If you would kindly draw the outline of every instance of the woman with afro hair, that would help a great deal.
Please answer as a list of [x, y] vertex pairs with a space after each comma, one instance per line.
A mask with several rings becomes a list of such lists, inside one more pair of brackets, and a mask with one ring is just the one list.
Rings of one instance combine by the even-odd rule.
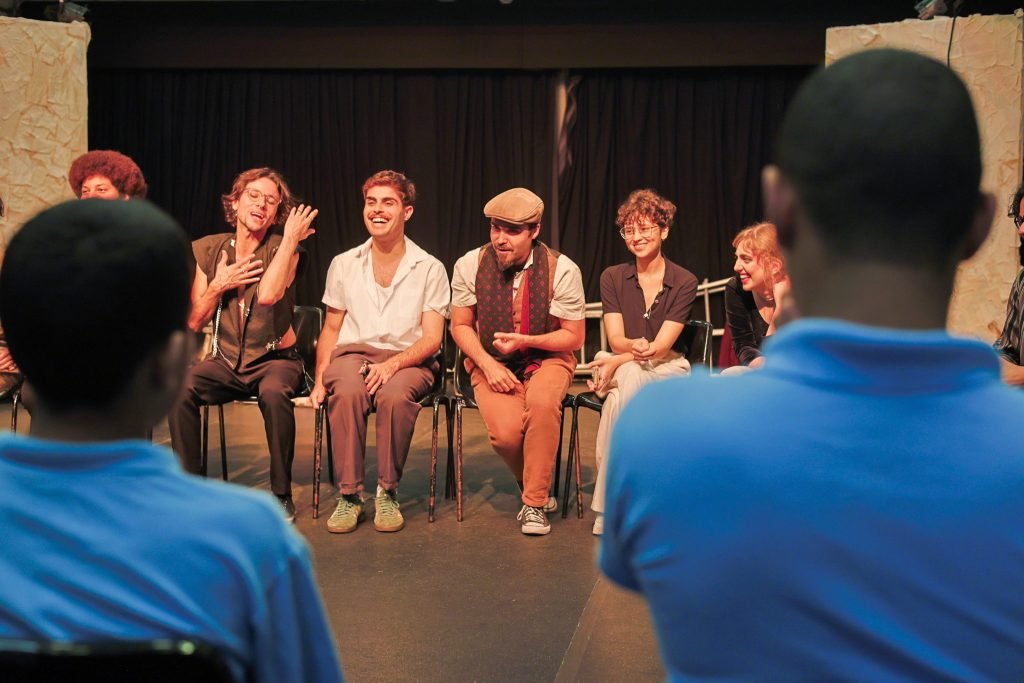
[[119, 152], [111, 150], [92, 150], [74, 160], [69, 171], [69, 183], [76, 196], [81, 199], [93, 198], [114, 199], [123, 199], [144, 198], [148, 189], [143, 174], [135, 162], [129, 157]]

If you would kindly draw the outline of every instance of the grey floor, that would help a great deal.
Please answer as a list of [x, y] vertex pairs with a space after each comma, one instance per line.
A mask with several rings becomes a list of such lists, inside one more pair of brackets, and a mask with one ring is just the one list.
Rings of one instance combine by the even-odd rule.
[[[298, 510], [297, 528], [311, 545], [320, 585], [348, 681], [661, 681], [664, 677], [646, 607], [640, 598], [617, 588], [599, 575], [595, 563], [597, 544], [591, 533], [593, 515], [588, 506], [594, 478], [593, 444], [598, 415], [581, 410], [585, 517], [551, 515], [552, 531], [547, 537], [523, 537], [515, 518], [520, 506], [514, 480], [489, 444], [477, 411], [466, 411], [464, 482], [465, 519], [457, 523], [454, 503], [440, 496], [444, 470], [442, 453], [436, 522], [426, 521], [431, 434], [430, 410], [421, 413], [399, 495], [407, 527], [397, 534], [376, 533], [370, 521], [349, 535], [328, 534], [325, 524], [334, 506], [335, 493], [323, 474], [320, 519], [312, 520], [312, 456], [313, 410], [303, 407], [296, 410], [297, 430], [294, 494]], [[262, 423], [257, 406], [234, 404], [225, 407], [230, 480], [240, 485], [267, 488], [269, 474]], [[216, 420], [213, 416], [210, 476], [220, 476]], [[375, 481], [374, 429], [370, 429], [367, 482]], [[154, 441], [168, 444], [166, 428], [157, 428]], [[31, 421], [22, 413], [18, 430], [25, 433]], [[445, 449], [444, 419], [442, 410], [440, 444]]]

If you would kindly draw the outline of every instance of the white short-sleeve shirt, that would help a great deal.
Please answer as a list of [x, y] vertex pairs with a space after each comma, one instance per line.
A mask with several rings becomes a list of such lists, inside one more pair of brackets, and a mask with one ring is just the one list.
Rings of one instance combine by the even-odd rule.
[[323, 303], [332, 308], [345, 312], [337, 345], [364, 344], [385, 350], [404, 351], [422, 337], [421, 315], [431, 310], [447, 318], [451, 294], [446, 270], [441, 262], [405, 236], [406, 250], [389, 288], [381, 287], [374, 279], [372, 261], [372, 238], [361, 245], [340, 254], [333, 259], [328, 271]]
[[[585, 295], [581, 272], [578, 266], [562, 253], [556, 259], [552, 297], [549, 309], [550, 315], [566, 320], [580, 320], [585, 318]], [[453, 270], [451, 305], [461, 307], [476, 306], [475, 282], [479, 265], [480, 247], [459, 258]], [[513, 278], [513, 299], [516, 294], [522, 281], [523, 274], [533, 265], [533, 255], [532, 250], [523, 268]]]

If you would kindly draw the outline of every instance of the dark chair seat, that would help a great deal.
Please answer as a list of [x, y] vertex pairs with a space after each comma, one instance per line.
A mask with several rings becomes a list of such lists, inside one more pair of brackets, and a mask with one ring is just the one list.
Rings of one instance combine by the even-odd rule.
[[101, 681], [105, 683], [180, 683], [229, 683], [234, 679], [222, 653], [212, 646], [191, 641], [174, 640], [132, 641], [106, 641], [85, 643], [0, 639], [0, 679], [5, 683], [52, 683], [60, 681]]

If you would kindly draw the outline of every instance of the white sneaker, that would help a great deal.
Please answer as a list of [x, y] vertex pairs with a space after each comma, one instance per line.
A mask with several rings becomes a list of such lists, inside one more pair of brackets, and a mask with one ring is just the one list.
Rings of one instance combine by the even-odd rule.
[[547, 502], [543, 505], [541, 509], [546, 513], [552, 513], [558, 511], [558, 505], [557, 498], [553, 496], [550, 496]]
[[594, 522], [592, 531], [593, 535], [598, 536], [603, 535], [604, 517], [603, 513], [596, 513], [595, 521]]
[[516, 519], [522, 521], [521, 532], [527, 535], [545, 535], [549, 533], [551, 529], [550, 525], [542, 509], [524, 504]]

